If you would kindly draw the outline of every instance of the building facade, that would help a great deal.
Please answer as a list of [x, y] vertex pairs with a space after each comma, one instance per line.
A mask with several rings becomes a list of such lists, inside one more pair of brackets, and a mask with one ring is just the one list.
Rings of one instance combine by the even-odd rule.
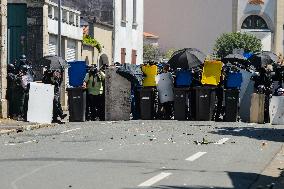
[[[18, 58], [20, 55], [25, 54], [32, 62], [36, 62], [40, 58], [47, 55], [56, 55], [58, 52], [57, 48], [58, 46], [58, 5], [48, 0], [33, 1], [31, 0], [8, 0], [8, 61], [11, 62]], [[62, 24], [61, 28], [62, 34], [62, 50], [61, 55], [68, 61], [76, 60], [81, 58], [81, 44], [83, 36], [83, 32], [80, 26], [80, 12], [63, 6], [62, 9]]]
[[[63, 6], [62, 9], [62, 25], [61, 23], [62, 46], [61, 53], [62, 57], [68, 61], [81, 60], [81, 50], [83, 35], [83, 31], [80, 25], [80, 12], [71, 8]], [[58, 53], [58, 4], [48, 1], [50, 2], [47, 2], [48, 12], [47, 31], [48, 29], [48, 52], [45, 52], [49, 55], [57, 55]]]
[[232, 16], [236, 18], [234, 24], [233, 28], [234, 28], [238, 31], [251, 33], [258, 37], [258, 38], [262, 40], [263, 50], [272, 51], [276, 53], [282, 53], [283, 55], [284, 49], [283, 47], [284, 43], [283, 39], [284, 29], [284, 0], [240, 0], [236, 1], [233, 1], [233, 8], [238, 10], [234, 12]]
[[126, 63], [139, 64], [143, 64], [143, 35], [144, 5], [144, 1], [138, 0], [114, 0], [114, 47], [113, 52], [114, 62]]
[[[91, 22], [96, 23], [105, 23], [113, 27], [112, 38], [112, 58], [109, 62], [133, 63], [140, 64], [143, 62], [143, 36], [144, 4], [144, 0], [91, 0], [93, 1], [85, 0], [63, 0], [63, 4], [69, 7], [78, 8], [81, 12], [83, 17], [93, 17], [94, 21]], [[108, 47], [105, 44], [105, 50], [109, 51]], [[97, 29], [101, 30], [103, 28], [97, 27]], [[109, 44], [109, 40], [108, 38], [106, 44]], [[109, 55], [107, 51], [106, 55]], [[98, 39], [95, 35], [94, 37]], [[101, 33], [99, 30], [98, 33]]]
[[200, 1], [196, 0], [178, 0], [174, 3], [170, 0], [144, 0], [145, 8], [144, 27], [145, 31], [157, 34], [160, 38], [159, 43], [162, 50], [166, 50], [172, 48], [177, 48], [194, 47], [199, 49], [206, 53], [212, 53], [216, 38], [218, 37], [223, 33], [235, 31], [238, 32], [248, 32], [253, 34], [262, 40], [263, 50], [271, 50], [277, 53], [283, 53], [283, 38], [284, 0], [204, 0]]

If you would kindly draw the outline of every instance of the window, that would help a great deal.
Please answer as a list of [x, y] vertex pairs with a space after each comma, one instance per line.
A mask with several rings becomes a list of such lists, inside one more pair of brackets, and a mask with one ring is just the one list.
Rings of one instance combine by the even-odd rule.
[[241, 28], [244, 29], [269, 29], [265, 20], [259, 16], [255, 15], [250, 15], [252, 16], [248, 16], [244, 21]]
[[136, 24], [137, 22], [137, 0], [133, 0], [133, 23]]
[[136, 64], [137, 62], [137, 50], [132, 50], [132, 57], [131, 64]]
[[50, 6], [48, 6], [48, 17], [52, 19], [54, 18], [54, 7]]
[[126, 58], [126, 48], [121, 48], [121, 64], [125, 64]]
[[121, 12], [122, 10], [122, 19], [121, 17], [122, 21], [126, 21], [126, 0], [121, 0], [122, 4], [121, 3], [122, 8]]

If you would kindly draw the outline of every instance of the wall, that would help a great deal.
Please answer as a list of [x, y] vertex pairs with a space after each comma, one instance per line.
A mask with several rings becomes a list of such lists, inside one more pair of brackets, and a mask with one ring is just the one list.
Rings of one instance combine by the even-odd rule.
[[96, 51], [94, 47], [89, 46], [85, 45], [83, 45], [82, 48], [82, 60], [87, 61], [85, 62], [89, 65], [96, 63], [95, 52]]
[[159, 46], [159, 39], [157, 38], [145, 38], [144, 36], [144, 45], [150, 45]]
[[[63, 22], [61, 27], [62, 29], [62, 36], [65, 36], [74, 39], [78, 40], [82, 40], [83, 36], [83, 29], [79, 27], [77, 27], [64, 23]], [[48, 31], [49, 33], [57, 35], [58, 33], [58, 21], [50, 19], [48, 19]]]
[[2, 118], [7, 118], [8, 111], [7, 108], [6, 92], [7, 86], [7, 39], [7, 0], [1, 0], [0, 9], [0, 46], [1, 44], [0, 53], [0, 68], [1, 72], [0, 77], [0, 116]]
[[145, 12], [144, 19], [144, 31], [154, 33], [159, 36], [159, 44], [163, 50], [174, 48], [178, 49], [188, 47], [194, 47], [199, 49], [205, 53], [211, 53], [216, 39], [221, 34], [225, 32], [231, 32], [233, 28], [232, 27], [233, 16], [232, 0], [175, 0], [174, 4], [172, 0], [144, 0], [144, 8]]
[[[99, 24], [94, 24], [94, 38], [102, 45], [103, 49], [101, 54], [106, 54], [108, 58], [110, 63], [111, 63], [113, 59], [112, 55], [113, 45], [113, 35], [112, 37], [113, 32], [113, 28], [108, 26], [106, 26]], [[95, 58], [96, 62], [98, 62], [100, 54], [99, 55], [98, 51], [95, 51]]]
[[284, 0], [278, 0], [276, 5], [276, 9], [277, 8], [275, 12], [276, 16], [275, 23], [276, 27], [275, 28], [275, 39], [274, 50], [276, 53], [280, 53], [284, 54], [284, 27], [283, 29], [284, 23]]
[[115, 121], [126, 120], [124, 121], [130, 120], [131, 106], [131, 101], [130, 97], [131, 93], [131, 83], [127, 80], [116, 73], [117, 68], [111, 68], [106, 70], [106, 78], [105, 83], [106, 81], [105, 98], [105, 115], [106, 121]]
[[[263, 5], [257, 5], [249, 4], [248, 1], [244, 0], [239, 0], [238, 5], [238, 20], [237, 18], [238, 31], [247, 32], [254, 34], [256, 37], [262, 40], [262, 44], [263, 46], [262, 50], [271, 51], [275, 50], [274, 45], [274, 44], [276, 40], [276, 23], [275, 21], [277, 20], [275, 16], [276, 10], [276, 0], [266, 0]], [[251, 15], [257, 15], [263, 18], [266, 22], [268, 26], [269, 30], [259, 30], [261, 31], [253, 30], [245, 30], [241, 29], [242, 24], [246, 18]]]
[[[131, 59], [132, 49], [137, 50], [137, 64], [142, 64], [143, 62], [143, 29], [144, 17], [143, 19], [144, 11], [144, 1], [140, 0], [137, 0], [137, 26], [133, 25], [133, 0], [126, 0], [127, 4], [126, 22], [124, 24], [121, 20], [121, 1], [115, 1], [115, 33], [114, 56], [114, 62], [121, 62], [121, 48], [126, 48], [126, 63], [131, 63]], [[172, 0], [171, 3], [172, 5]]]
[[275, 16], [275, 12], [276, 0], [265, 0], [264, 3], [265, 1], [264, 5], [253, 5], [248, 3], [248, 0], [239, 0], [238, 5], [238, 30], [240, 30], [243, 22], [246, 17], [252, 14], [259, 15], [263, 17], [267, 23], [269, 28], [273, 31], [275, 30], [274, 25]]

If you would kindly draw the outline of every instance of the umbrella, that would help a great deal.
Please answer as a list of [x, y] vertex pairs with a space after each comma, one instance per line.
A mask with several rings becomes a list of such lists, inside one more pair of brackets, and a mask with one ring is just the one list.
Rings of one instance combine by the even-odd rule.
[[204, 62], [206, 58], [206, 55], [197, 49], [193, 48], [187, 48], [182, 50], [176, 51], [168, 62], [168, 63], [172, 69], [182, 68], [183, 69], [188, 69], [193, 68], [198, 66]]
[[278, 59], [277, 55], [271, 52], [265, 51], [261, 52], [259, 52], [254, 54], [254, 55], [249, 58], [249, 60], [254, 67], [257, 68], [263, 67], [263, 66], [271, 64], [272, 65], [276, 64]]
[[231, 54], [227, 55], [224, 59], [223, 57], [222, 62], [226, 63], [228, 62], [232, 63], [236, 62], [241, 63], [247, 62], [247, 59], [244, 55], [240, 54]]
[[46, 56], [42, 58], [41, 57], [40, 62], [39, 60], [41, 66], [46, 67], [48, 68], [46, 69], [55, 70], [63, 70], [69, 67], [69, 66], [66, 60], [65, 61], [62, 57], [54, 56]]

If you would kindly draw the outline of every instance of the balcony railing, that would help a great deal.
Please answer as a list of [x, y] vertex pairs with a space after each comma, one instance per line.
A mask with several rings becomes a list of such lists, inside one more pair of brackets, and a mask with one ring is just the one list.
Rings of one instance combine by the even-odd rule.
[[[82, 14], [78, 11], [67, 7], [62, 6], [62, 10], [61, 14], [62, 22], [64, 23], [78, 27], [80, 27], [80, 14]], [[58, 10], [59, 12], [58, 5], [56, 3], [50, 2], [48, 4], [48, 17], [53, 20], [58, 20]]]

